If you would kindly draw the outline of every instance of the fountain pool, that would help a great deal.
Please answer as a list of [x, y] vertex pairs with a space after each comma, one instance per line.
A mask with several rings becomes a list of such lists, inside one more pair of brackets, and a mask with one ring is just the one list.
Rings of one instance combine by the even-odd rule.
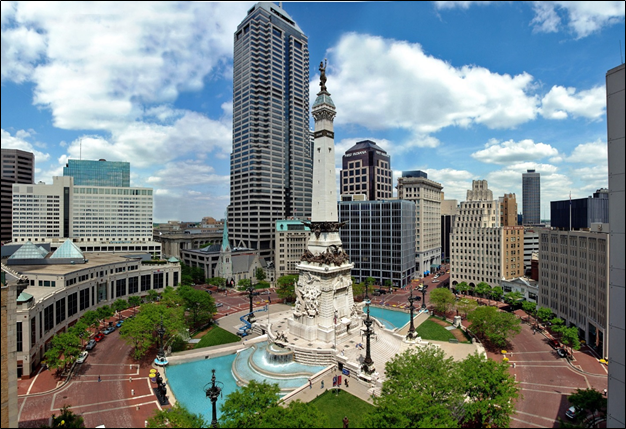
[[227, 395], [238, 389], [237, 380], [277, 383], [280, 386], [282, 396], [286, 393], [308, 383], [308, 378], [325, 368], [325, 366], [304, 365], [293, 361], [285, 363], [272, 363], [271, 353], [267, 353], [267, 348], [273, 345], [263, 342], [254, 345], [238, 353], [180, 364], [171, 364], [167, 369], [168, 384], [177, 400], [186, 406], [191, 412], [202, 414], [209, 423], [211, 419], [211, 402], [205, 395], [203, 388], [210, 381], [212, 368], [216, 370], [217, 380], [224, 383], [222, 397], [218, 399], [218, 419], [221, 414], [220, 407]]
[[[388, 329], [392, 330], [396, 328], [401, 328], [405, 325], [410, 322], [410, 314], [406, 312], [384, 308], [374, 307], [370, 307], [370, 316], [378, 320]], [[414, 315], [414, 320], [418, 313], [417, 311]]]

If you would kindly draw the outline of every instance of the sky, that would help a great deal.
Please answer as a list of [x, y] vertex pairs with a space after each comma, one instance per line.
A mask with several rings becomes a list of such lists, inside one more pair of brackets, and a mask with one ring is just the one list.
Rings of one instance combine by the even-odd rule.
[[[338, 110], [335, 120], [336, 169], [339, 173], [343, 153], [358, 141], [371, 139], [389, 153], [396, 186], [402, 171], [422, 170], [442, 186], [446, 199], [464, 200], [473, 180], [487, 180], [494, 197], [515, 193], [522, 212], [522, 173], [532, 168], [541, 174], [541, 218], [549, 220], [549, 201], [588, 197], [597, 189], [608, 186], [605, 73], [624, 62], [625, 2], [283, 2], [283, 8], [309, 38], [311, 105], [319, 88], [319, 62], [327, 58], [327, 87]], [[229, 201], [229, 156], [232, 146], [233, 33], [254, 2], [103, 2], [1, 2], [1, 147], [35, 152], [35, 180], [51, 184], [53, 176], [60, 176], [68, 159], [102, 159], [131, 162], [131, 186], [154, 188], [155, 194], [154, 221], [199, 221], [204, 215], [222, 219]]]

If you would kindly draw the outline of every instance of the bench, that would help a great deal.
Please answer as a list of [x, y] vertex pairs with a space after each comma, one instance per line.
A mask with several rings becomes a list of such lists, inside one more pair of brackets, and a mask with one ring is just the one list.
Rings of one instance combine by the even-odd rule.
[[459, 340], [455, 338], [456, 339], [451, 339], [447, 340], [450, 342], [448, 343], [458, 344], [459, 342]]

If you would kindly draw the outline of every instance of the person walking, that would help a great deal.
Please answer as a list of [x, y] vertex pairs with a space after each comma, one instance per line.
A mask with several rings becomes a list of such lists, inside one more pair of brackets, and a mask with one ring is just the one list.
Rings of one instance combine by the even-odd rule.
[[311, 390], [312, 388], [312, 381], [309, 377], [309, 386]]
[[349, 426], [349, 421], [347, 417], [348, 416], [344, 416], [343, 421], [342, 419], [343, 424], [343, 428], [348, 428]]
[[99, 374], [98, 378], [98, 382], [101, 382], [101, 378]]
[[347, 389], [349, 387], [349, 383], [347, 378], [345, 378], [344, 382]]

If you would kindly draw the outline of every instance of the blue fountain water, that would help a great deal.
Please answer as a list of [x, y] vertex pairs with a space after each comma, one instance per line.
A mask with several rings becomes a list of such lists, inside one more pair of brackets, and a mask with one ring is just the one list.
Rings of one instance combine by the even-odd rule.
[[[381, 322], [387, 329], [391, 329], [400, 328], [409, 323], [410, 319], [410, 314], [402, 311], [388, 309], [384, 308], [374, 307], [370, 307], [370, 316], [375, 318]], [[416, 315], [414, 313], [414, 318]]]
[[[239, 353], [208, 359], [202, 359], [198, 361], [169, 366], [167, 370], [168, 384], [177, 400], [183, 404], [193, 413], [200, 413], [209, 423], [212, 419], [211, 402], [206, 397], [203, 387], [210, 382], [212, 369], [216, 369], [216, 379], [224, 384], [222, 392], [222, 397], [218, 399], [218, 419], [221, 415], [220, 407], [227, 395], [238, 389], [232, 370], [233, 362], [239, 376], [247, 380], [254, 380], [260, 382], [277, 383], [281, 389], [294, 389], [308, 383], [308, 377], [320, 371], [326, 367], [308, 365], [292, 362], [281, 364], [270, 363], [265, 356], [265, 349], [269, 343], [264, 342], [256, 345], [256, 349], [249, 348]], [[248, 359], [252, 353], [252, 361], [260, 368], [271, 373], [280, 374], [286, 374], [301, 372], [309, 374], [308, 376], [283, 378], [261, 375], [250, 367]]]

